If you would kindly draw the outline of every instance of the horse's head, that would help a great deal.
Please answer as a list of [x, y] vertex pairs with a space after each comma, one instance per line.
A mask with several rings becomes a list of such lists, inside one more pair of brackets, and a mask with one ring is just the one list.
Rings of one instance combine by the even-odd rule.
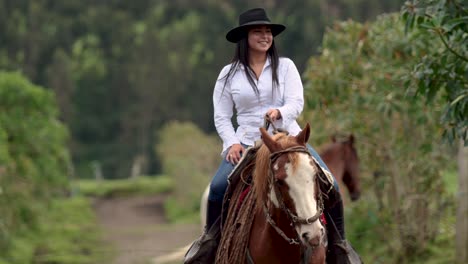
[[281, 211], [286, 214], [291, 223], [295, 228], [298, 237], [304, 245], [311, 246], [316, 246], [325, 241], [325, 233], [324, 228], [319, 220], [323, 210], [323, 203], [316, 175], [322, 172], [317, 163], [310, 155], [306, 146], [310, 133], [310, 128], [308, 123], [303, 130], [296, 136], [290, 136], [280, 133], [273, 136], [270, 136], [265, 129], [261, 128], [262, 137], [264, 144], [259, 150], [257, 154], [256, 166], [254, 174], [254, 180], [260, 208], [264, 208], [266, 203], [275, 207], [275, 210]]
[[[331, 137], [332, 143], [328, 144], [322, 148], [320, 155], [338, 182], [343, 182], [347, 188], [352, 201], [357, 200], [360, 196], [361, 190], [359, 174], [359, 158], [354, 144], [355, 140], [352, 134], [344, 138], [340, 137], [338, 140], [336, 136]], [[341, 191], [344, 188], [340, 188]]]
[[337, 142], [335, 138], [333, 141], [340, 145], [340, 150], [342, 153], [344, 164], [343, 182], [347, 187], [352, 201], [356, 201], [360, 196], [361, 192], [361, 188], [359, 174], [359, 158], [354, 143], [355, 141], [353, 133], [344, 140]]

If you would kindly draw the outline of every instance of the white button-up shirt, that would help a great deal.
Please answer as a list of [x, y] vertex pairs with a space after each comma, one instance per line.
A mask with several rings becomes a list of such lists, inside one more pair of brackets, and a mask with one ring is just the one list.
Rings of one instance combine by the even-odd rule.
[[[293, 61], [287, 58], [279, 58], [278, 75], [279, 86], [276, 86], [273, 92], [272, 77], [272, 69], [270, 65], [270, 58], [268, 58], [264, 66], [261, 74], [258, 80], [254, 79], [260, 94], [257, 96], [248, 80], [242, 65], [234, 72], [223, 91], [225, 78], [223, 78], [228, 72], [231, 65], [225, 66], [220, 73], [215, 86], [213, 95], [214, 117], [214, 122], [218, 133], [223, 142], [223, 153], [234, 144], [242, 143], [250, 146], [261, 137], [259, 128], [264, 126], [264, 117], [269, 109], [279, 109], [282, 118], [274, 122], [275, 127], [285, 129], [292, 135], [297, 135], [301, 130], [296, 120], [302, 111], [304, 103], [303, 91], [303, 87], [300, 75]], [[236, 131], [231, 121], [235, 108], [237, 115], [237, 121], [238, 127]]]

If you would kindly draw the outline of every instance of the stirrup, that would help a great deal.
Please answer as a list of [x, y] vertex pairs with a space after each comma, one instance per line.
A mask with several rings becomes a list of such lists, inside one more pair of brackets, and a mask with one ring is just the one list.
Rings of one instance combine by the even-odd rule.
[[330, 249], [333, 253], [335, 259], [334, 263], [339, 264], [361, 264], [363, 263], [361, 258], [360, 257], [351, 245], [347, 240], [342, 240], [342, 241], [330, 245], [331, 249]]
[[205, 229], [203, 233], [199, 238], [194, 241], [188, 250], [184, 257], [184, 264], [209, 264], [214, 263], [220, 238], [221, 233], [220, 224], [220, 216], [215, 222], [212, 227], [208, 230]]

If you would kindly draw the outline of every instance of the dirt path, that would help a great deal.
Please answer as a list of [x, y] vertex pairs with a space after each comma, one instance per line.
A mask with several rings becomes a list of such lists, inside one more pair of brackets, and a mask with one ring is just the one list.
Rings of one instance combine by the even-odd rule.
[[152, 263], [155, 258], [169, 254], [178, 248], [185, 246], [196, 238], [200, 233], [200, 228], [198, 224], [169, 225], [164, 217], [163, 208], [164, 196], [158, 195], [149, 197], [130, 197], [124, 198], [102, 199], [96, 201], [94, 206], [98, 220], [105, 233], [105, 239], [110, 243], [112, 243], [117, 252], [113, 264], [145, 264]]

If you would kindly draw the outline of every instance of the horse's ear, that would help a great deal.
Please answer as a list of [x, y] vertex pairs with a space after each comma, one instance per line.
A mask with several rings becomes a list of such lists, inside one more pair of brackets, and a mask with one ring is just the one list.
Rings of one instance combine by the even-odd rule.
[[330, 136], [331, 141], [334, 143], [336, 142], [336, 134], [332, 134], [334, 135]]
[[310, 134], [310, 127], [309, 123], [307, 123], [303, 130], [299, 133], [296, 137], [299, 143], [304, 144], [304, 145], [308, 142]]
[[353, 145], [355, 140], [355, 138], [353, 134], [350, 134], [348, 139], [351, 145]]
[[280, 149], [280, 148], [277, 142], [270, 136], [265, 128], [261, 127], [260, 129], [261, 135], [263, 142], [268, 148], [271, 151], [269, 152], [274, 152]]

